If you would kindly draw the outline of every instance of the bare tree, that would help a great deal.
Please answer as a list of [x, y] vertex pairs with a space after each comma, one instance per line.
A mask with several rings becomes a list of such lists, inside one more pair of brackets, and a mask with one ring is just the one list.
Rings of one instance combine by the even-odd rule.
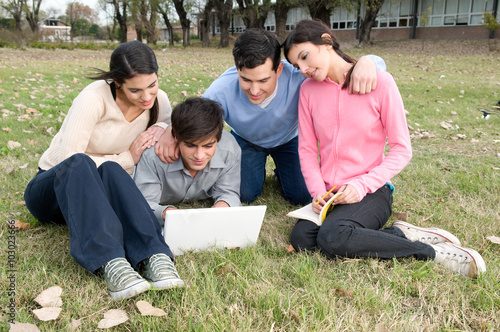
[[201, 14], [201, 19], [200, 17], [199, 24], [200, 38], [202, 42], [202, 47], [207, 47], [209, 46], [210, 24], [210, 17], [213, 9], [215, 5], [213, 1], [214, 0], [207, 0], [205, 4], [204, 8]]
[[[156, 24], [158, 16], [156, 10], [154, 10], [153, 4], [146, 0], [141, 1], [140, 11], [141, 19], [144, 25], [146, 30], [146, 34], [147, 42], [156, 45], [157, 41], [157, 37]], [[149, 18], [147, 17], [149, 13]]]
[[22, 31], [22, 22], [21, 22], [25, 0], [7, 0], [6, 2], [2, 2], [2, 8], [3, 8], [11, 15], [14, 20], [16, 25], [16, 29], [19, 31]]
[[220, 40], [219, 47], [224, 48], [229, 46], [229, 29], [233, 4], [233, 0], [214, 0], [215, 5], [217, 10], [217, 16], [219, 21], [220, 31]]
[[274, 5], [274, 9], [276, 28], [276, 33], [277, 37], [280, 42], [284, 41], [286, 37], [286, 25], [287, 15], [289, 10], [298, 6], [298, 0], [276, 0], [276, 2]]
[[182, 42], [183, 40], [183, 46], [186, 46], [190, 44], [190, 33], [189, 33], [191, 21], [187, 18], [187, 13], [186, 9], [184, 5], [184, 0], [173, 0], [177, 13], [179, 17], [182, 29], [183, 35]]
[[366, 12], [364, 17], [361, 22], [360, 28], [359, 39], [359, 44], [366, 44], [370, 42], [370, 33], [379, 11], [383, 4], [385, 0], [366, 0]]
[[39, 31], [39, 18], [40, 6], [42, 2], [42, 0], [31, 0], [31, 6], [29, 6], [27, 2], [25, 3], [24, 8], [25, 16], [28, 23], [32, 32], [34, 33]]
[[259, 28], [263, 29], [268, 13], [271, 8], [271, 0], [262, 0], [262, 4], [260, 0], [237, 0], [239, 8], [238, 10], [242, 16], [246, 28]]
[[172, 25], [169, 18], [169, 14], [171, 9], [169, 0], [155, 0], [154, 4], [156, 4], [156, 9], [160, 14], [162, 17], [168, 32], [169, 36], [169, 45], [172, 46], [174, 45], [174, 34]]
[[308, 8], [310, 14], [313, 19], [319, 19], [330, 27], [331, 27], [330, 17], [333, 10], [334, 9], [342, 4], [342, 0], [301, 0]]
[[120, 42], [123, 43], [127, 42], [127, 10], [128, 4], [127, 0], [110, 0], [113, 5], [115, 10], [114, 13], [116, 21], [117, 21], [120, 28]]
[[76, 31], [75, 26], [77, 21], [84, 18], [90, 21], [93, 15], [93, 10], [89, 6], [82, 4], [78, 2], [72, 2], [67, 5], [66, 14], [68, 22], [71, 27], [71, 40], [75, 35]]
[[111, 26], [107, 23], [106, 30], [107, 28], [108, 37], [110, 41], [114, 41], [114, 37], [116, 28], [116, 21], [114, 17], [114, 6], [106, 0], [98, 0], [98, 4], [101, 10], [105, 12], [106, 18], [111, 20]]
[[132, 0], [130, 4], [130, 11], [132, 20], [134, 23], [134, 25], [137, 37], [136, 36], [137, 40], [142, 42], [142, 38], [143, 24], [142, 19], [140, 14], [141, 6], [145, 1], [146, 0]]

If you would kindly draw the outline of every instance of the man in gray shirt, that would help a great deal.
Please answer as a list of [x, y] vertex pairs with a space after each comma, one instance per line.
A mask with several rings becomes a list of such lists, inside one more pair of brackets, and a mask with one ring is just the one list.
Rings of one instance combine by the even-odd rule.
[[235, 139], [227, 132], [223, 131], [223, 111], [217, 102], [202, 98], [190, 98], [174, 108], [171, 116], [172, 128], [172, 136], [177, 140], [180, 158], [172, 163], [163, 163], [155, 153], [154, 148], [147, 149], [143, 154], [137, 166], [134, 176], [135, 182], [153, 210], [162, 226], [164, 222], [166, 209], [175, 209], [174, 204], [212, 198], [214, 202], [213, 207], [241, 206], [239, 195], [241, 151]]

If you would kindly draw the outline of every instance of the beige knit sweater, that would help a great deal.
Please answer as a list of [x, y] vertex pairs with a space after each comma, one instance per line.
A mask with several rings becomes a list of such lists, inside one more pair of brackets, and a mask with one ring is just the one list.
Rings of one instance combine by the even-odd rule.
[[[75, 99], [59, 131], [53, 139], [49, 147], [42, 156], [39, 162], [39, 167], [44, 170], [49, 169], [76, 153], [84, 153], [91, 157], [97, 167], [106, 161], [114, 161], [121, 165], [131, 175], [135, 165], [129, 150], [131, 143], [146, 129], [149, 118], [150, 112], [144, 112], [131, 122], [127, 121], [113, 98], [110, 87], [103, 79], [92, 83], [83, 89]], [[169, 100], [164, 91], [158, 89], [159, 116], [157, 125], [165, 128], [170, 122], [171, 108]]]

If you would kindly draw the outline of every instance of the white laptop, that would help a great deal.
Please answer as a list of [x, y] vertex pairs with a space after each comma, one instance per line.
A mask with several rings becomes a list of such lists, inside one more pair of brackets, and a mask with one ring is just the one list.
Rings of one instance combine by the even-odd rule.
[[168, 210], [166, 213], [164, 232], [165, 241], [169, 246], [174, 255], [181, 255], [185, 252], [190, 251], [196, 251], [217, 248], [241, 248], [256, 243], [261, 228], [267, 206], [263, 205], [251, 206], [220, 208], [208, 208], [190, 209]]

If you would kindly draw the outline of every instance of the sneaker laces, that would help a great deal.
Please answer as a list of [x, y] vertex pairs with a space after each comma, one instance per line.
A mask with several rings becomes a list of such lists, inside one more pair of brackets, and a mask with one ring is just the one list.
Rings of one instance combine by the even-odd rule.
[[151, 256], [148, 261], [148, 265], [150, 266], [151, 270], [156, 277], [160, 277], [164, 273], [173, 274], [178, 278], [180, 277], [179, 276], [170, 258], [166, 254], [164, 258], [163, 255], [158, 254], [154, 254], [156, 255]]
[[439, 246], [435, 246], [434, 248], [438, 247], [439, 250], [436, 250], [436, 255], [437, 261], [447, 268], [458, 272], [462, 274], [467, 275], [471, 266], [474, 261], [469, 255], [461, 254], [454, 252], [449, 252], [444, 250]]
[[131, 266], [126, 259], [122, 258], [117, 258], [107, 263], [104, 269], [105, 275], [109, 275], [109, 280], [114, 286], [118, 288], [122, 288], [130, 282], [137, 279], [141, 279], [141, 277]]

